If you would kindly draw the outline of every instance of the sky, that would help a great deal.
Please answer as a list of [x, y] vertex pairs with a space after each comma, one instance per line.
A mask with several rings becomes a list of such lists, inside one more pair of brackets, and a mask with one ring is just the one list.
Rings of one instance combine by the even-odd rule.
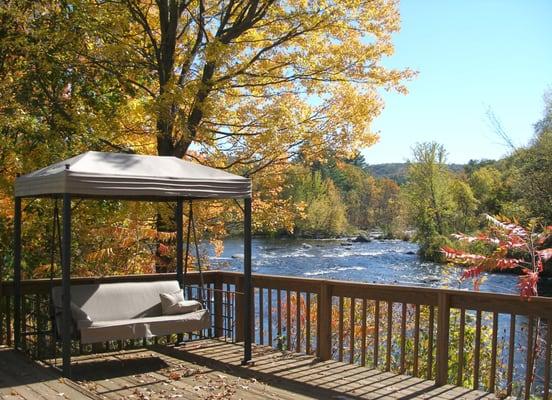
[[472, 159], [497, 159], [507, 154], [509, 149], [494, 131], [487, 115], [490, 108], [516, 146], [525, 146], [534, 134], [533, 125], [543, 116], [545, 91], [552, 90], [552, 0], [400, 0], [401, 31], [394, 35], [395, 54], [384, 61], [385, 67], [400, 68], [408, 67], [418, 71], [418, 76], [406, 84], [410, 93], [406, 96], [393, 92], [381, 92], [386, 107], [372, 125], [372, 130], [379, 132], [380, 142], [362, 152], [369, 164], [406, 161], [410, 156], [412, 147], [418, 142], [435, 141], [444, 145], [448, 153], [448, 162], [464, 163]]

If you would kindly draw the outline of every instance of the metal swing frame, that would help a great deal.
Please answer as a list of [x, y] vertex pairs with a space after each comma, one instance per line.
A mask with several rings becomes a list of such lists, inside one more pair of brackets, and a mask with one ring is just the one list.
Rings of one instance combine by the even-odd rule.
[[[71, 313], [70, 309], [71, 295], [70, 289], [71, 285], [71, 231], [72, 213], [71, 204], [73, 197], [70, 193], [62, 193], [62, 230], [61, 234], [62, 298], [62, 325], [61, 329], [62, 345], [62, 374], [67, 377], [71, 377]], [[244, 355], [242, 361], [244, 365], [250, 362], [252, 358], [252, 334], [253, 330], [251, 313], [253, 300], [251, 268], [251, 223], [252, 219], [251, 198], [244, 198], [244, 292], [246, 311], [244, 315], [243, 333], [244, 341]], [[15, 197], [14, 204], [14, 344], [16, 349], [22, 349], [22, 336], [21, 313], [22, 309], [21, 276], [22, 224], [22, 197]], [[183, 246], [183, 202], [193, 200], [178, 197], [176, 201], [175, 215], [177, 248], [176, 257], [176, 277], [182, 289], [185, 276]], [[189, 234], [186, 255], [186, 262], [189, 254]], [[189, 223], [189, 229], [191, 224], [194, 231], [193, 218]], [[199, 253], [196, 240], [196, 249], [199, 262]]]

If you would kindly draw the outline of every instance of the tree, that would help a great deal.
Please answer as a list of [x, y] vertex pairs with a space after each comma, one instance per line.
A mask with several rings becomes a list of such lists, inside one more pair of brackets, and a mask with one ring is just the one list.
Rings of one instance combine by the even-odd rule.
[[[77, 0], [72, 2], [9, 0], [0, 3], [0, 131], [4, 140], [0, 144], [1, 186], [0, 190], [3, 258], [8, 260], [12, 205], [11, 192], [16, 173], [25, 173], [86, 150], [105, 150], [191, 157], [200, 163], [231, 170], [242, 175], [255, 175], [255, 228], [292, 230], [294, 216], [301, 213], [300, 207], [291, 206], [281, 195], [289, 158], [301, 151], [307, 163], [326, 153], [321, 150], [329, 148], [342, 155], [376, 140], [368, 127], [383, 107], [377, 91], [380, 87], [404, 91], [403, 80], [413, 75], [410, 71], [389, 70], [381, 66], [382, 58], [392, 53], [391, 34], [399, 29], [399, 16], [394, 0], [348, 0], [337, 3], [263, 0], [213, 2], [209, 0], [123, 0], [105, 1]], [[122, 226], [134, 223], [133, 205], [116, 204], [118, 221], [114, 221], [112, 206], [90, 206], [94, 221], [109, 226], [118, 238]], [[229, 202], [223, 214], [219, 204], [198, 211], [198, 225], [209, 225], [209, 238], [222, 236], [225, 218], [234, 219], [237, 207]], [[51, 203], [39, 199], [28, 209], [27, 232], [44, 230], [51, 215]], [[148, 204], [138, 224], [145, 230], [165, 225], [148, 215], [170, 215], [170, 211]], [[44, 248], [33, 241], [26, 253], [31, 268], [44, 262]], [[92, 248], [91, 231], [98, 228], [79, 223], [83, 245]], [[118, 265], [105, 257], [101, 263]]]
[[479, 201], [479, 212], [494, 215], [498, 215], [501, 211], [501, 200], [502, 174], [498, 169], [492, 166], [485, 166], [475, 170], [469, 175], [469, 183], [474, 195]]
[[374, 206], [375, 215], [374, 218], [374, 225], [380, 228], [386, 237], [396, 237], [400, 233], [400, 229], [403, 228], [403, 209], [400, 196], [400, 188], [392, 179], [383, 178], [376, 181], [377, 190], [375, 198], [376, 198]]
[[469, 184], [461, 179], [457, 178], [452, 180], [451, 189], [452, 199], [454, 203], [455, 216], [454, 218], [453, 225], [456, 230], [460, 230], [464, 232], [470, 231], [476, 227], [475, 213], [479, 202], [476, 198]]
[[405, 188], [405, 194], [408, 207], [408, 212], [413, 225], [416, 229], [415, 239], [420, 245], [420, 255], [427, 259], [440, 259], [440, 249], [447, 241], [446, 235], [451, 234], [450, 217], [453, 207], [453, 200], [449, 190], [450, 174], [446, 165], [446, 152], [443, 146], [434, 142], [417, 144], [413, 150], [413, 159], [409, 162], [408, 179]]
[[296, 167], [293, 173], [288, 180], [286, 193], [294, 204], [303, 204], [302, 212], [298, 217], [295, 223], [295, 232], [300, 235], [316, 237], [334, 237], [344, 234], [348, 228], [345, 206], [340, 194], [332, 180], [323, 177], [320, 171], [310, 171], [303, 167]]
[[[181, 157], [199, 152], [213, 165], [226, 168], [239, 167], [243, 174], [251, 174], [273, 163], [281, 162], [296, 154], [301, 147], [311, 156], [325, 147], [344, 154], [359, 146], [372, 144], [376, 136], [369, 132], [369, 124], [380, 111], [382, 105], [376, 91], [379, 86], [404, 91], [401, 81], [413, 75], [410, 71], [388, 70], [381, 66], [381, 58], [392, 53], [391, 34], [399, 29], [399, 16], [394, 1], [346, 0], [332, 3], [295, 1], [257, 0], [215, 2], [208, 0], [160, 0], [155, 2], [134, 0], [99, 2], [80, 0], [74, 4], [72, 17], [86, 38], [88, 46], [79, 55], [87, 66], [107, 72], [117, 79], [122, 93], [143, 103], [142, 134], [155, 141], [157, 154]], [[114, 144], [133, 148], [133, 144], [123, 141]]]
[[347, 209], [347, 220], [350, 225], [362, 229], [368, 229], [373, 228], [375, 224], [374, 215], [376, 187], [376, 180], [359, 167], [349, 163], [340, 162], [336, 168], [340, 172], [332, 174], [333, 181], [340, 190]]
[[513, 155], [514, 165], [518, 170], [518, 175], [514, 185], [517, 193], [519, 193], [522, 203], [527, 207], [531, 215], [541, 216], [545, 224], [552, 224], [552, 121], [552, 97], [549, 97], [544, 118], [536, 124], [536, 132], [533, 140], [529, 147], [519, 150]]

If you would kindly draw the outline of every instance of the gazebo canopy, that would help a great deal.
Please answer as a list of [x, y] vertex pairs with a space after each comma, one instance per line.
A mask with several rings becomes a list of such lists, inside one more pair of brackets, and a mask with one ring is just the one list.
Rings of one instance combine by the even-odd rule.
[[46, 197], [60, 195], [67, 193], [74, 197], [89, 198], [140, 199], [160, 200], [165, 201], [178, 198], [191, 199], [251, 198], [251, 180], [213, 168], [189, 162], [173, 157], [166, 157], [90, 151], [17, 178], [15, 185], [15, 197]]

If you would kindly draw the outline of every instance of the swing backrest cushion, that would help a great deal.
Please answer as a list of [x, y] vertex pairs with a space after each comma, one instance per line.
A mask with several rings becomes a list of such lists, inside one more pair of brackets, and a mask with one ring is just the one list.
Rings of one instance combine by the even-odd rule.
[[[91, 321], [105, 321], [126, 320], [149, 317], [163, 316], [160, 297], [160, 293], [174, 293], [180, 289], [177, 280], [172, 281], [140, 282], [73, 285], [71, 289], [71, 301], [90, 317]], [[52, 298], [54, 305], [59, 311], [62, 307], [62, 286], [57, 286], [52, 289]]]

